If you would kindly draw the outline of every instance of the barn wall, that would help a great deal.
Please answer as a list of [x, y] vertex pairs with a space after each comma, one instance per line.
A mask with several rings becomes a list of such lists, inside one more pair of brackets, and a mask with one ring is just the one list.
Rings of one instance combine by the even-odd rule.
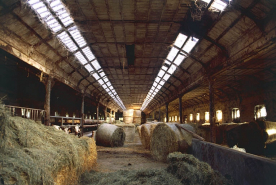
[[[246, 91], [239, 96], [233, 97], [229, 100], [229, 99], [225, 100], [221, 100], [217, 98], [215, 99], [214, 104], [215, 111], [222, 110], [223, 115], [222, 120], [223, 123], [228, 123], [232, 122], [232, 108], [240, 108], [240, 122], [249, 122], [254, 120], [254, 108], [256, 105], [260, 105], [264, 104], [266, 107], [267, 115], [266, 120], [271, 121], [276, 121], [276, 84], [271, 84], [263, 89], [258, 89], [250, 92]], [[200, 104], [188, 107], [183, 106], [183, 121], [186, 115], [189, 123], [189, 115], [193, 113], [193, 118], [194, 118], [193, 122], [198, 122], [195, 120], [196, 116], [196, 113], [200, 113], [200, 119], [199, 123], [205, 123], [205, 112], [209, 112], [209, 102], [206, 101], [202, 104]], [[176, 116], [180, 116], [178, 111], [169, 111], [169, 117]]]

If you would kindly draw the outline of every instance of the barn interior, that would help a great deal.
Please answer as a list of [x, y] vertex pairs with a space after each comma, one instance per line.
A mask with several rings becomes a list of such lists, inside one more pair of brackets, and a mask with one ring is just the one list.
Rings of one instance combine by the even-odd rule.
[[[276, 2], [272, 0], [0, 0], [0, 104], [0, 132], [2, 153], [0, 150], [0, 184], [117, 184], [142, 184], [193, 184], [275, 184], [276, 180]], [[191, 164], [203, 165], [202, 169], [208, 169], [201, 162], [205, 162], [213, 169], [219, 172], [221, 176], [212, 171], [208, 171], [208, 180], [194, 181], [183, 175], [188, 171], [192, 179], [199, 179], [205, 176], [175, 163], [186, 161]], [[51, 160], [50, 164], [61, 167], [49, 168], [43, 159], [54, 158], [61, 155], [73, 158], [57, 157], [57, 162]], [[135, 170], [150, 170], [137, 175]], [[130, 181], [119, 181], [114, 178], [127, 179]], [[44, 152], [33, 152], [39, 149]], [[36, 162], [28, 163], [39, 158]]]

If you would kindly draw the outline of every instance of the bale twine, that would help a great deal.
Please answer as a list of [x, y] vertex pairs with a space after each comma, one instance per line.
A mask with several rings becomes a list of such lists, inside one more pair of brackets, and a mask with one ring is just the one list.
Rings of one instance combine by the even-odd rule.
[[123, 129], [123, 128], [110, 124], [104, 123], [99, 126], [99, 127], [96, 134], [96, 144], [98, 145], [112, 147], [119, 147], [124, 145], [124, 143], [126, 135]]
[[79, 175], [86, 171], [91, 170], [96, 162], [97, 158], [96, 146], [94, 140], [89, 138], [79, 138], [75, 136], [67, 134], [52, 127], [48, 127], [29, 119], [18, 117], [11, 117], [5, 109], [0, 106], [0, 176], [3, 177], [5, 184], [75, 184], [78, 180]]
[[156, 123], [153, 123], [149, 124], [143, 124], [141, 128], [141, 137], [140, 137], [142, 144], [143, 145], [145, 149], [150, 149], [150, 139], [153, 132], [153, 131], [157, 125]]
[[[150, 146], [150, 150], [153, 158], [159, 161], [166, 161], [167, 157], [168, 154], [174, 152], [178, 151], [183, 153], [187, 153], [187, 152], [190, 148], [192, 142], [192, 138], [191, 134], [184, 130], [176, 127], [176, 124], [172, 124], [162, 123], [157, 125], [153, 132], [151, 139]], [[180, 124], [182, 128], [183, 127], [190, 131], [195, 132], [194, 128], [192, 126], [185, 124]]]

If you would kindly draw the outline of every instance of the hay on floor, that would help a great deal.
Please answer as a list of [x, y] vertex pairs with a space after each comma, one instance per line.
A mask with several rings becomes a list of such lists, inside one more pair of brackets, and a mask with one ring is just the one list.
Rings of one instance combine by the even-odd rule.
[[157, 125], [156, 123], [152, 123], [150, 124], [143, 124], [141, 128], [141, 134], [140, 138], [143, 146], [144, 146], [145, 149], [150, 149], [150, 142], [151, 136], [153, 132], [153, 131]]
[[109, 173], [91, 171], [83, 174], [80, 179], [79, 184], [86, 185], [119, 185], [123, 184], [134, 185], [146, 184], [153, 185], [180, 185], [184, 184], [195, 185], [200, 185], [204, 184], [213, 185], [231, 185], [232, 181], [227, 179], [218, 173], [213, 170], [207, 163], [200, 161], [193, 156], [188, 154], [171, 153], [168, 158], [170, 163], [168, 167], [163, 169], [154, 170], [120, 171]]
[[98, 145], [112, 147], [119, 147], [124, 145], [124, 143], [126, 135], [123, 129], [123, 128], [110, 124], [104, 123], [98, 127], [96, 134], [96, 144]]
[[[169, 154], [170, 153], [180, 151], [178, 152], [187, 153], [190, 149], [190, 147], [192, 142], [192, 138], [191, 134], [184, 130], [176, 127], [176, 124], [172, 124], [162, 123], [157, 125], [153, 132], [151, 139], [151, 144], [150, 148], [151, 154], [153, 158], [159, 161], [166, 161], [168, 153]], [[195, 132], [193, 127], [187, 124], [179, 124], [183, 127], [190, 131]]]
[[0, 109], [0, 175], [4, 180], [4, 184], [43, 184], [47, 185], [54, 184], [75, 184], [80, 174], [91, 169], [96, 162], [97, 158], [96, 146], [94, 140], [90, 138], [78, 138], [75, 136], [66, 134], [65, 132], [58, 130], [52, 127], [48, 127], [29, 119], [18, 117], [11, 117], [1, 104]]
[[167, 158], [170, 163], [170, 164], [167, 169], [167, 172], [174, 174], [177, 178], [181, 180], [182, 184], [197, 185], [205, 184], [216, 185], [224, 185], [231, 184], [233, 183], [231, 179], [227, 179], [219, 173], [213, 170], [209, 164], [200, 161], [192, 155], [188, 154], [183, 154], [179, 152], [174, 152], [176, 153], [170, 153]]

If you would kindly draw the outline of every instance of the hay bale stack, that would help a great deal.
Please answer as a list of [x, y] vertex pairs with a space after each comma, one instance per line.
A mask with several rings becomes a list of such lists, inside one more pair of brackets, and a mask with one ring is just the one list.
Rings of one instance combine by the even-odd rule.
[[119, 147], [124, 145], [124, 143], [126, 135], [123, 129], [123, 128], [111, 124], [103, 123], [98, 128], [96, 135], [96, 144], [98, 145], [112, 147]]
[[5, 184], [35, 184], [76, 184], [79, 176], [81, 174], [85, 171], [91, 170], [96, 162], [97, 158], [96, 146], [94, 140], [89, 138], [80, 138], [65, 133], [52, 127], [47, 127], [32, 120], [19, 117], [11, 117], [7, 111], [1, 106], [0, 107], [0, 176], [2, 176]]
[[156, 123], [153, 123], [149, 124], [143, 124], [141, 128], [141, 134], [140, 138], [143, 146], [144, 146], [145, 149], [150, 149], [150, 142], [151, 136], [154, 130], [157, 125]]
[[[150, 148], [153, 158], [159, 161], [166, 161], [167, 157], [168, 154], [174, 152], [178, 151], [183, 153], [187, 153], [190, 148], [192, 142], [192, 138], [191, 134], [184, 130], [176, 127], [176, 124], [172, 124], [162, 123], [157, 125], [153, 132], [151, 139], [151, 143]], [[180, 124], [181, 126], [190, 131], [195, 132], [194, 128], [191, 126], [187, 124]]]

